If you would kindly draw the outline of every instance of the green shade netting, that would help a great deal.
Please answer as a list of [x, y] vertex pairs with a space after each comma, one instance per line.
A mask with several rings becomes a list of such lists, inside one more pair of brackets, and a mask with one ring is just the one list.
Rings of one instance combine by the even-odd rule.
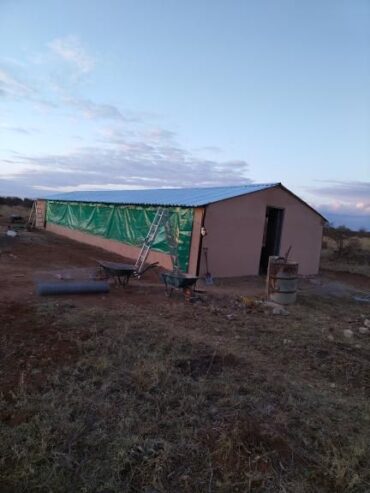
[[[46, 216], [47, 222], [78, 230], [125, 243], [140, 248], [154, 219], [158, 207], [146, 206], [128, 206], [56, 201], [48, 201]], [[176, 240], [178, 248], [178, 259], [181, 270], [187, 272], [189, 260], [191, 238], [193, 222], [193, 208], [170, 207], [170, 222], [172, 238]], [[161, 226], [152, 247], [153, 250], [169, 254], [170, 252], [164, 227]]]

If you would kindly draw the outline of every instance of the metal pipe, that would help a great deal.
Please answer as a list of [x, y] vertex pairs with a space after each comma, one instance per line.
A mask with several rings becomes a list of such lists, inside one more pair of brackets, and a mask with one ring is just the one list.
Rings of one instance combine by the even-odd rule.
[[72, 294], [106, 293], [109, 292], [109, 286], [108, 282], [104, 281], [62, 281], [58, 282], [41, 282], [37, 283], [37, 294], [41, 296], [49, 295]]

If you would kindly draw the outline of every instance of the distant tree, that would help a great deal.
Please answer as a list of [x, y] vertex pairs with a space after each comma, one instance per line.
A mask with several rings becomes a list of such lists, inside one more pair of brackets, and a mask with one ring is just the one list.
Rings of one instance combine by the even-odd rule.
[[343, 248], [342, 253], [344, 256], [351, 257], [356, 257], [361, 254], [362, 251], [360, 239], [355, 237], [354, 238], [350, 238], [349, 240]]
[[28, 198], [24, 198], [23, 201], [23, 205], [26, 207], [31, 208], [34, 201], [34, 200]]
[[345, 240], [351, 235], [351, 230], [342, 224], [341, 226], [337, 227], [338, 228], [333, 227], [329, 227], [325, 229], [325, 234], [335, 242], [336, 246], [336, 252], [338, 256], [342, 256], [344, 251]]
[[18, 197], [8, 196], [2, 196], [4, 197], [0, 197], [0, 205], [16, 206], [31, 207], [34, 200], [26, 198], [23, 199]]

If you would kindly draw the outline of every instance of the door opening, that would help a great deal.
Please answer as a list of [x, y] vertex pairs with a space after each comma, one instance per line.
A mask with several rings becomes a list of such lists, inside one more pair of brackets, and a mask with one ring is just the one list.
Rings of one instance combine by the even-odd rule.
[[268, 260], [270, 256], [275, 256], [279, 255], [280, 249], [280, 244], [283, 221], [284, 209], [275, 208], [271, 207], [267, 207], [266, 210], [264, 230], [259, 270], [261, 274], [267, 274]]

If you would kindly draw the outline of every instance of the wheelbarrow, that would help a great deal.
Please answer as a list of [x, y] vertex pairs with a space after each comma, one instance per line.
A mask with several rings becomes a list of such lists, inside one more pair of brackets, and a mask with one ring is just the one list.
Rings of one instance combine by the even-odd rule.
[[131, 277], [135, 275], [136, 270], [134, 265], [130, 264], [112, 262], [108, 261], [97, 260], [100, 270], [101, 274], [103, 278], [112, 278], [118, 284], [125, 287], [128, 283]]
[[122, 286], [126, 286], [128, 283], [131, 277], [135, 277], [139, 278], [149, 269], [155, 267], [158, 263], [154, 263], [150, 264], [144, 269], [138, 272], [137, 267], [133, 264], [120, 263], [100, 260], [96, 259], [100, 269], [103, 278], [113, 278], [116, 283]]
[[165, 285], [165, 292], [168, 297], [172, 296], [174, 289], [182, 289], [185, 299], [189, 301], [194, 298], [195, 290], [195, 285], [199, 277], [186, 274], [179, 272], [165, 272], [161, 273], [162, 280]]

